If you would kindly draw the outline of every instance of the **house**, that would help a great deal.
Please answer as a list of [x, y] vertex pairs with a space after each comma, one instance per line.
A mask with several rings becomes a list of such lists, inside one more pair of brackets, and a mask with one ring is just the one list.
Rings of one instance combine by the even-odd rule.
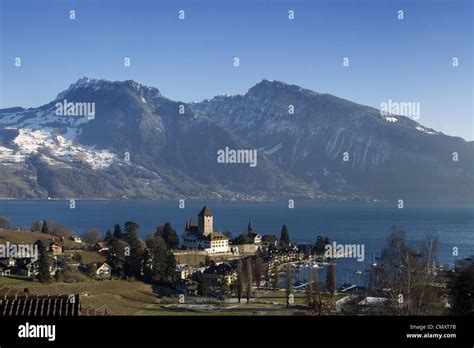
[[112, 267], [107, 264], [108, 263], [103, 263], [97, 268], [96, 273], [97, 277], [103, 279], [110, 279], [112, 276]]
[[254, 231], [253, 228], [251, 221], [249, 219], [249, 223], [247, 229], [247, 235], [250, 244], [260, 245], [262, 242], [262, 236]]
[[209, 208], [204, 206], [198, 215], [198, 221], [197, 225], [193, 220], [187, 220], [184, 234], [182, 238], [182, 246], [186, 248], [204, 249], [207, 253], [212, 254], [227, 253], [230, 251], [229, 246], [229, 239], [225, 234], [213, 230], [213, 215]]
[[54, 256], [59, 255], [63, 253], [63, 246], [59, 243], [58, 243], [53, 240], [48, 246], [47, 250], [53, 254]]
[[0, 277], [5, 276], [9, 276], [11, 274], [11, 270], [8, 266], [2, 265], [0, 265]]
[[2, 265], [8, 267], [14, 267], [16, 264], [16, 259], [11, 257], [6, 257], [8, 258], [1, 258], [0, 261], [0, 265]]
[[23, 259], [18, 259], [16, 264], [12, 269], [12, 273], [16, 275], [24, 276], [28, 277], [32, 277], [36, 276], [39, 272], [38, 267], [38, 263], [30, 258], [21, 258]]
[[72, 236], [71, 239], [73, 241], [76, 243], [82, 243], [82, 239], [80, 237], [76, 236]]
[[93, 250], [100, 252], [104, 252], [109, 251], [110, 247], [109, 243], [105, 242], [96, 242], [92, 247]]
[[190, 277], [196, 272], [203, 272], [205, 268], [206, 267], [195, 268], [197, 267], [192, 267], [188, 265], [184, 264], [178, 264], [175, 271], [176, 273], [176, 277], [178, 280], [182, 280], [186, 279]]
[[228, 263], [221, 263], [219, 264], [215, 264], [207, 268], [203, 273], [203, 278], [207, 280], [208, 284], [211, 286], [218, 286], [223, 283], [230, 285], [230, 284], [234, 283], [237, 279], [237, 274], [236, 270], [233, 266]]

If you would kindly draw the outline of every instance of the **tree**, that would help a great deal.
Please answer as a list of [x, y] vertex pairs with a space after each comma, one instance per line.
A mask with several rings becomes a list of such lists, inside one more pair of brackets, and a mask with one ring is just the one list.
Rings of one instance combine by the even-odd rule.
[[311, 269], [308, 274], [308, 284], [306, 288], [306, 302], [309, 309], [313, 311], [317, 311], [319, 307], [319, 302], [321, 294], [320, 290], [319, 277], [318, 271]]
[[241, 261], [239, 261], [237, 267], [237, 280], [235, 284], [235, 289], [239, 304], [241, 301], [242, 295], [245, 283], [245, 278]]
[[130, 245], [132, 241], [137, 240], [138, 240], [138, 235], [139, 225], [132, 221], [126, 221], [124, 225], [124, 238]]
[[130, 240], [129, 246], [130, 244], [130, 253], [124, 265], [125, 274], [129, 276], [136, 277], [140, 277], [142, 274], [142, 270], [144, 251], [143, 245], [138, 238]]
[[113, 238], [112, 231], [111, 233], [110, 229], [107, 229], [106, 233], [105, 234], [104, 241], [106, 242], [110, 242]]
[[272, 284], [274, 289], [279, 289], [280, 287], [280, 274], [279, 270], [278, 265], [275, 265], [274, 267], [274, 271], [273, 284]]
[[331, 262], [328, 266], [327, 270], [326, 279], [326, 285], [328, 292], [333, 296], [336, 290], [336, 280], [335, 265], [332, 263]]
[[50, 268], [50, 260], [47, 252], [46, 245], [41, 240], [37, 242], [38, 248], [38, 252], [39, 254], [37, 262], [38, 264], [38, 271], [37, 278], [39, 282], [44, 283], [49, 282], [51, 279], [49, 268]]
[[247, 302], [248, 304], [252, 295], [252, 284], [253, 286], [252, 276], [253, 272], [252, 267], [252, 259], [250, 258], [248, 258], [246, 264], [246, 296]]
[[196, 272], [192, 275], [191, 279], [197, 282], [197, 289], [198, 295], [203, 296], [208, 296], [209, 286], [206, 280], [201, 272]]
[[167, 283], [173, 283], [175, 278], [176, 262], [174, 254], [166, 249], [166, 246], [162, 245], [157, 246], [143, 251], [143, 255], [144, 275], [150, 280]]
[[0, 228], [5, 229], [10, 229], [11, 227], [11, 220], [10, 218], [5, 216], [1, 216], [0, 219]]
[[[440, 300], [443, 296], [443, 290], [438, 287], [432, 285], [436, 280], [435, 262], [436, 258], [437, 242], [433, 235], [428, 235], [425, 242], [425, 246], [418, 251], [407, 244], [404, 231], [398, 227], [394, 227], [387, 240], [387, 245], [382, 251], [378, 266], [373, 268], [369, 280], [369, 288], [372, 293], [378, 296], [382, 295], [388, 298], [387, 304], [384, 309], [385, 313], [390, 314], [407, 315], [442, 314], [445, 310]], [[383, 289], [390, 289], [389, 293]]]
[[450, 295], [452, 304], [451, 311], [453, 315], [472, 315], [474, 312], [474, 298], [473, 294], [474, 284], [474, 263], [471, 256], [471, 261], [457, 261], [454, 269], [453, 280], [450, 284]]
[[179, 237], [175, 230], [171, 225], [168, 221], [164, 226], [158, 226], [155, 235], [163, 238], [166, 243], [167, 247], [167, 249], [175, 249], [178, 247], [179, 243]]
[[159, 247], [165, 249], [167, 248], [166, 242], [164, 240], [161, 236], [154, 236], [150, 234], [150, 235], [147, 236], [147, 238], [145, 242], [147, 247], [151, 249], [157, 248]]
[[232, 243], [238, 245], [245, 244], [249, 244], [250, 241], [248, 235], [246, 233], [242, 233], [233, 240]]
[[325, 253], [325, 248], [327, 244], [330, 244], [328, 237], [318, 236], [316, 240], [315, 247], [315, 252], [317, 255], [321, 255]]
[[257, 256], [254, 261], [253, 273], [256, 284], [258, 289], [260, 288], [261, 279], [263, 274], [263, 262], [261, 258]]
[[282, 227], [281, 231], [280, 240], [280, 245], [282, 248], [286, 248], [289, 247], [290, 243], [290, 239], [288, 229], [286, 225], [284, 224]]
[[118, 224], [117, 224], [114, 226], [113, 237], [117, 239], [122, 239], [123, 236], [121, 226]]
[[32, 232], [37, 232], [35, 231], [41, 232], [42, 230], [43, 225], [44, 221], [42, 220], [37, 220], [32, 224], [31, 229]]
[[92, 244], [94, 244], [101, 240], [100, 236], [100, 232], [95, 228], [90, 228], [83, 234], [82, 239], [85, 243]]
[[292, 269], [290, 265], [286, 265], [285, 283], [286, 298], [287, 304], [287, 308], [289, 307], [290, 303], [290, 294], [292, 294]]
[[49, 232], [49, 228], [46, 220], [44, 220], [42, 224], [41, 231], [41, 233], [44, 233], [49, 234], [50, 230]]
[[109, 254], [107, 258], [107, 263], [113, 268], [115, 275], [121, 276], [124, 269], [125, 262], [128, 256], [128, 251], [130, 247], [128, 243], [120, 239], [115, 239], [115, 238], [111, 241], [110, 248], [111, 252]]

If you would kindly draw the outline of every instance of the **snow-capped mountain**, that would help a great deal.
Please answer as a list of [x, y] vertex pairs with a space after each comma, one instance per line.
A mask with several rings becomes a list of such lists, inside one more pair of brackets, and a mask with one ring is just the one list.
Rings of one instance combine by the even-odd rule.
[[[162, 96], [158, 89], [141, 85], [133, 81], [115, 82], [82, 78], [61, 93], [51, 103], [32, 109], [14, 108], [0, 110], [0, 198], [72, 198], [76, 197], [99, 198], [185, 198], [245, 200], [292, 198], [343, 199], [383, 199], [406, 198], [421, 200], [472, 200], [473, 173], [473, 143], [444, 135], [403, 116], [393, 115], [382, 116], [379, 110], [281, 82], [263, 80], [243, 95], [218, 97], [198, 103], [175, 102]], [[217, 153], [226, 148], [258, 151], [258, 165], [219, 163]], [[458, 161], [453, 161], [453, 152], [458, 154]]]

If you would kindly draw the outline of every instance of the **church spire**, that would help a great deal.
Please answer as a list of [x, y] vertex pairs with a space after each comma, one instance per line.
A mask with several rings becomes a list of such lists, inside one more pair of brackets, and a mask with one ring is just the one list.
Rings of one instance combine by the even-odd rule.
[[247, 227], [248, 233], [252, 233], [253, 231], [253, 227], [250, 219], [249, 218], [248, 229]]

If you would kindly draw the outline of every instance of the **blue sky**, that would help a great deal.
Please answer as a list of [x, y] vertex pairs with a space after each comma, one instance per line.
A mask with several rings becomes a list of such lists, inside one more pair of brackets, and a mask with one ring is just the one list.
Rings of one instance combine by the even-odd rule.
[[[285, 81], [375, 107], [386, 101], [417, 102], [421, 104], [420, 123], [450, 135], [458, 135], [473, 141], [473, 5], [471, 0], [411, 0], [407, 1], [385, 0], [275, 0], [271, 1], [255, 0], [162, 0], [0, 0], [1, 60], [0, 108], [15, 106], [34, 107], [49, 102], [61, 91], [82, 76], [115, 80], [132, 79], [143, 84], [156, 87], [166, 96], [172, 99], [186, 101], [200, 100], [220, 94], [243, 93], [263, 78]], [[21, 57], [22, 68], [14, 68], [14, 57]], [[131, 57], [131, 67], [123, 67], [123, 57]], [[342, 57], [350, 57], [350, 67], [342, 67]], [[451, 67], [452, 57], [459, 57], [459, 68]], [[178, 12], [185, 9], [186, 20], [178, 21]], [[233, 67], [233, 57], [240, 57], [240, 68]], [[70, 9], [76, 10], [76, 21], [68, 18]], [[397, 20], [398, 9], [404, 10], [404, 21]], [[295, 20], [288, 20], [289, 9], [295, 10]]]

